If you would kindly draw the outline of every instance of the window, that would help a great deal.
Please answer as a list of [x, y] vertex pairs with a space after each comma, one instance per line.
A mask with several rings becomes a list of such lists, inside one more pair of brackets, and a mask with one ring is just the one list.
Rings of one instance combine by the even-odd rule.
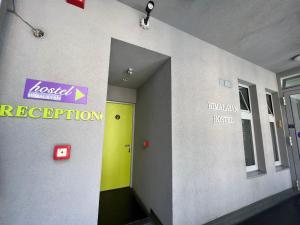
[[296, 75], [289, 76], [281, 79], [282, 88], [284, 89], [297, 86], [298, 85], [300, 85], [300, 74], [294, 74]]
[[255, 146], [255, 141], [253, 131], [253, 118], [251, 106], [250, 93], [249, 87], [245, 85], [239, 84], [239, 94], [241, 113], [242, 124], [243, 138], [244, 148], [246, 167], [246, 171], [249, 172], [253, 171], [258, 170], [257, 159], [256, 151]]
[[268, 110], [268, 116], [269, 120], [270, 130], [272, 141], [273, 150], [275, 165], [278, 166], [282, 164], [281, 161], [279, 151], [276, 126], [275, 125], [275, 120], [273, 104], [272, 95], [271, 93], [266, 93], [266, 97]]

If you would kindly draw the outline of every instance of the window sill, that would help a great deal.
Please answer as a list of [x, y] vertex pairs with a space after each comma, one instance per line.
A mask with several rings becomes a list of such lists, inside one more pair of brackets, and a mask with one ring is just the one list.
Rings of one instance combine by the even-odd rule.
[[275, 166], [276, 172], [279, 172], [284, 170], [289, 169], [289, 167], [284, 165], [277, 165], [279, 166]]
[[256, 171], [247, 172], [247, 179], [250, 179], [258, 177], [265, 175], [266, 175], [266, 172], [259, 170], [254, 170]]

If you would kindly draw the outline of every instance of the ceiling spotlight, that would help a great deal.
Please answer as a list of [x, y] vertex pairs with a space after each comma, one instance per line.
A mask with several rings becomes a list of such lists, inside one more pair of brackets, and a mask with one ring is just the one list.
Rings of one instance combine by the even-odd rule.
[[153, 1], [149, 1], [147, 4], [146, 9], [145, 9], [147, 13], [149, 13], [150, 14], [154, 7], [154, 2]]
[[127, 73], [127, 74], [131, 76], [132, 74], [133, 76], [133, 68], [128, 68]]
[[300, 62], [300, 54], [297, 55], [293, 57], [292, 56], [292, 60], [299, 62]]
[[147, 14], [148, 15], [144, 18], [142, 18], [141, 23], [142, 28], [147, 29], [149, 29], [150, 24], [149, 23], [150, 15], [153, 9], [154, 9], [154, 5], [155, 5], [153, 1], [149, 1], [147, 4], [146, 8], [145, 9], [145, 10]]

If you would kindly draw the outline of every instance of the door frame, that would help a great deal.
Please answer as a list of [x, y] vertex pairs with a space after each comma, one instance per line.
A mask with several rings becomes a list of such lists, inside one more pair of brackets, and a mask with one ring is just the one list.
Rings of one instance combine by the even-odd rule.
[[[299, 191], [299, 185], [298, 181], [300, 181], [300, 175], [299, 173], [297, 177], [297, 170], [295, 162], [294, 154], [293, 153], [294, 149], [293, 149], [295, 145], [299, 148], [300, 148], [298, 144], [297, 138], [295, 134], [291, 134], [290, 131], [288, 117], [290, 113], [288, 107], [292, 107], [290, 104], [290, 106], [288, 105], [288, 101], [290, 101], [290, 96], [296, 94], [300, 94], [300, 86], [295, 86], [290, 88], [285, 89], [281, 89], [281, 93], [280, 97], [284, 97], [286, 102], [286, 104], [281, 104], [282, 111], [284, 128], [284, 132], [286, 140], [286, 148], [289, 160], [289, 164], [292, 183], [292, 185], [295, 189]], [[289, 136], [291, 136], [292, 140], [294, 146], [290, 146], [289, 141], [290, 143]], [[294, 119], [292, 116], [293, 121], [294, 123]]]
[[[118, 104], [131, 105], [133, 106], [132, 121], [132, 138], [131, 143], [132, 141], [131, 150], [131, 154], [130, 171], [130, 186], [128, 187], [132, 188], [133, 186], [133, 166], [134, 152], [134, 148], [135, 126], [135, 103], [124, 102], [116, 101], [107, 100], [106, 103], [106, 104], [109, 103]], [[104, 134], [106, 133], [103, 133], [103, 141], [104, 139]], [[102, 174], [101, 176], [101, 181], [102, 179]], [[104, 129], [105, 131], [105, 128]], [[102, 168], [101, 169], [102, 171]]]

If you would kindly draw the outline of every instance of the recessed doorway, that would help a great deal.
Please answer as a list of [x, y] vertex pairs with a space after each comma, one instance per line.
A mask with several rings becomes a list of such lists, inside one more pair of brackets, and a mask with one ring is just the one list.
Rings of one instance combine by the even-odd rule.
[[[105, 118], [104, 144], [102, 151], [102, 173], [100, 190], [99, 225], [149, 224], [160, 224], [159, 220], [166, 225], [172, 224], [172, 161], [171, 116], [171, 60], [168, 56], [118, 40], [112, 38], [109, 70], [107, 100]], [[152, 215], [157, 222], [153, 222]], [[148, 143], [147, 147], [144, 143]]]

